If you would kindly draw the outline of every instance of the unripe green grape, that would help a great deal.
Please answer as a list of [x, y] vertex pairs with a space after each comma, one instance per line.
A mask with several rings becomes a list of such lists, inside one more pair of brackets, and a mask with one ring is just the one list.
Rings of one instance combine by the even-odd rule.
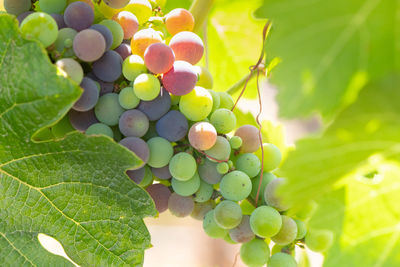
[[234, 105], [234, 101], [232, 97], [232, 96], [225, 92], [218, 92], [218, 93], [220, 97], [220, 108], [224, 108], [230, 110], [232, 109]]
[[223, 238], [224, 240], [225, 241], [230, 244], [236, 244], [238, 243], [234, 241], [229, 234], [229, 233]]
[[190, 179], [194, 176], [196, 172], [197, 166], [196, 162], [193, 156], [189, 154], [184, 152], [180, 152], [172, 157], [169, 164], [169, 169], [172, 176], [176, 179], [182, 181], [186, 181]]
[[129, 11], [133, 13], [137, 18], [139, 22], [139, 24], [143, 24], [144, 23], [151, 17], [152, 13], [152, 7], [149, 1], [145, 0], [131, 0], [124, 8], [125, 11]]
[[231, 148], [228, 140], [225, 138], [221, 136], [217, 136], [216, 142], [215, 142], [214, 146], [209, 149], [205, 151], [205, 153], [215, 159], [220, 160], [228, 160], [230, 156], [231, 150]]
[[212, 89], [213, 87], [213, 78], [211, 74], [206, 67], [200, 66], [195, 66], [195, 69], [197, 74], [199, 78], [197, 84], [197, 85], [208, 89]]
[[220, 95], [216, 92], [210, 89], [207, 90], [210, 92], [210, 93], [213, 99], [213, 105], [211, 113], [212, 112], [213, 112], [218, 109], [220, 108]]
[[270, 251], [268, 244], [263, 240], [255, 238], [255, 239], [243, 244], [240, 249], [240, 256], [243, 262], [247, 265], [253, 267], [259, 267], [263, 266], [267, 263], [269, 259]]
[[305, 222], [295, 219], [294, 220], [297, 226], [297, 234], [296, 239], [299, 240], [303, 239], [305, 236], [307, 232], [307, 227]]
[[230, 229], [234, 228], [239, 225], [242, 219], [242, 212], [240, 206], [235, 202], [227, 200], [224, 200], [221, 202], [216, 206], [214, 215], [215, 217], [215, 222], [222, 228], [226, 229]]
[[77, 34], [77, 31], [71, 28], [64, 28], [60, 30], [59, 29], [57, 38], [54, 44], [56, 51], [63, 54], [64, 57], [70, 57], [74, 56], [74, 52], [72, 47], [73, 41], [73, 40]]
[[135, 79], [134, 84], [134, 92], [136, 96], [140, 99], [145, 101], [149, 101], [154, 99], [160, 94], [161, 86], [159, 81], [154, 75], [148, 74], [141, 74]]
[[3, 5], [4, 5], [4, 9], [9, 13], [17, 16], [20, 15], [20, 14], [30, 10], [31, 6], [31, 0], [4, 0]]
[[276, 176], [273, 174], [268, 172], [264, 172], [263, 174], [261, 187], [260, 184], [259, 185], [260, 180], [260, 173], [255, 177], [252, 180], [252, 190], [250, 194], [250, 195], [254, 201], [256, 199], [257, 193], [257, 192], [260, 185], [259, 195], [259, 202], [260, 200], [264, 203], [265, 203], [265, 199], [264, 194], [265, 189], [269, 182], [270, 182], [274, 179], [276, 179]]
[[40, 10], [49, 14], [52, 13], [59, 13], [59, 14], [63, 13], [63, 12], [67, 5], [67, 1], [65, 0], [39, 0], [38, 3], [39, 1]]
[[101, 21], [99, 24], [106, 26], [111, 32], [113, 36], [113, 42], [110, 49], [112, 49], [112, 50], [116, 48], [122, 43], [124, 35], [123, 29], [119, 23], [115, 21], [110, 19], [108, 19]]
[[101, 122], [109, 126], [113, 126], [118, 124], [120, 116], [124, 111], [124, 109], [120, 106], [118, 98], [118, 94], [113, 93], [109, 93], [100, 97], [97, 104], [96, 103], [95, 110], [96, 118]]
[[220, 183], [220, 190], [223, 197], [229, 200], [236, 201], [240, 201], [248, 197], [251, 191], [251, 181], [247, 174], [243, 172], [239, 171], [232, 171], [223, 177]]
[[131, 109], [135, 108], [139, 105], [140, 101], [140, 100], [135, 94], [132, 87], [124, 87], [126, 88], [122, 89], [118, 96], [119, 104], [125, 109]]
[[180, 101], [181, 96], [179, 96], [171, 94], [171, 105], [178, 105]]
[[148, 70], [145, 66], [144, 61], [140, 56], [136, 55], [130, 55], [123, 61], [122, 70], [123, 75], [126, 79], [130, 81], [134, 81], [139, 75], [144, 73]]
[[307, 233], [305, 237], [305, 243], [310, 250], [317, 252], [321, 252], [325, 251], [331, 246], [333, 242], [334, 236], [333, 232], [329, 230], [324, 230], [310, 229]]
[[297, 235], [297, 225], [295, 221], [291, 218], [285, 215], [282, 215], [282, 225], [280, 231], [270, 239], [276, 244], [283, 245], [287, 245], [291, 243], [296, 239]]
[[229, 169], [233, 167], [234, 165], [232, 160], [230, 160], [228, 161]]
[[171, 158], [173, 155], [173, 148], [171, 143], [167, 140], [161, 137], [153, 137], [147, 141], [150, 151], [150, 157], [147, 163], [150, 167], [159, 168], [166, 166], [169, 162]]
[[214, 111], [211, 116], [210, 119], [211, 124], [213, 124], [219, 134], [220, 133], [225, 134], [230, 132], [235, 129], [237, 120], [235, 115], [231, 110], [221, 108]]
[[222, 162], [218, 164], [217, 167], [217, 171], [221, 174], [225, 174], [229, 171], [229, 167], [228, 163], [224, 162]]
[[186, 181], [181, 181], [174, 178], [172, 178], [171, 183], [173, 190], [178, 194], [182, 196], [188, 196], [192, 195], [199, 190], [200, 186], [200, 178], [197, 173], [192, 177], [192, 178]]
[[241, 147], [242, 143], [242, 139], [238, 136], [234, 136], [232, 137], [231, 137], [229, 141], [232, 149], [239, 149]]
[[270, 267], [296, 267], [297, 265], [296, 261], [295, 261], [294, 257], [286, 253], [279, 252], [274, 254], [273, 254], [269, 260], [267, 266]]
[[203, 228], [206, 234], [211, 237], [214, 238], [223, 238], [228, 234], [228, 230], [222, 228], [216, 223], [214, 214], [215, 212], [214, 210], [210, 210], [205, 216], [203, 222]]
[[140, 181], [139, 186], [143, 187], [144, 188], [153, 183], [153, 178], [154, 178], [152, 174], [151, 170], [146, 164], [144, 167], [145, 171], [145, 175], [141, 182]]
[[55, 64], [58, 70], [58, 74], [71, 79], [77, 83], [78, 84], [82, 83], [84, 73], [82, 68], [80, 64], [78, 62], [71, 58], [65, 58], [58, 60]]
[[112, 129], [109, 126], [102, 123], [94, 123], [96, 124], [92, 124], [86, 131], [86, 135], [105, 135], [110, 137], [113, 138], [114, 136]]
[[214, 191], [214, 190], [213, 186], [201, 180], [199, 189], [197, 191], [194, 196], [194, 200], [197, 202], [205, 202], [209, 200], [210, 200], [211, 197]]
[[28, 39], [34, 39], [40, 42], [44, 47], [48, 47], [56, 41], [58, 34], [58, 27], [56, 21], [49, 15], [45, 13], [41, 12], [35, 12], [26, 17], [22, 22], [20, 26], [20, 29], [23, 36]]
[[279, 211], [284, 211], [289, 209], [289, 206], [285, 203], [280, 195], [279, 188], [285, 184], [286, 180], [282, 178], [277, 178], [279, 179], [275, 179], [268, 183], [268, 184], [265, 189], [264, 193], [264, 197], [266, 202], [269, 206], [273, 207]]
[[236, 166], [236, 169], [244, 172], [251, 178], [256, 176], [260, 172], [261, 168], [261, 163], [257, 156], [251, 153], [244, 153], [246, 154], [242, 154], [237, 158], [235, 166]]
[[202, 87], [196, 86], [191, 92], [185, 95], [181, 96], [179, 104], [179, 108], [181, 112], [185, 115], [185, 117], [192, 121], [200, 121], [205, 119], [211, 113], [213, 104], [213, 99], [211, 95], [208, 90], [207, 90]]
[[272, 247], [271, 251], [271, 255], [273, 255], [282, 251], [282, 250], [285, 246], [280, 245], [276, 244]]
[[209, 200], [205, 202], [195, 202], [193, 212], [192, 210], [191, 217], [197, 220], [201, 220], [202, 221], [207, 213], [215, 208], [215, 201], [211, 200]]
[[268, 143], [264, 143], [263, 145], [264, 155], [264, 171], [271, 171], [277, 169], [282, 159], [282, 155], [278, 147], [273, 144]]
[[264, 238], [271, 237], [277, 234], [282, 226], [282, 218], [278, 211], [271, 207], [267, 206], [260, 206], [253, 211], [250, 217], [250, 224], [253, 231], [256, 235]]

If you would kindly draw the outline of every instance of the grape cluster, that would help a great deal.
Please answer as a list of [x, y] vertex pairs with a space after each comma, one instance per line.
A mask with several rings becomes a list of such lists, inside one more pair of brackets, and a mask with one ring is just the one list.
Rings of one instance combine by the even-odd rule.
[[[143, 161], [134, 169], [127, 171], [127, 175], [136, 183], [145, 188], [152, 198], [159, 213], [168, 210], [177, 217], [191, 216], [203, 222], [204, 231], [213, 238], [222, 238], [231, 243], [243, 243], [240, 253], [242, 259], [248, 266], [295, 266], [294, 249], [296, 244], [306, 243], [311, 250], [324, 251], [332, 242], [332, 233], [325, 230], [307, 231], [306, 222], [315, 208], [313, 204], [303, 206], [301, 210], [293, 211], [280, 197], [279, 190], [286, 179], [276, 177], [272, 172], [279, 166], [282, 157], [279, 149], [274, 144], [264, 143], [261, 148], [258, 128], [251, 125], [238, 126], [236, 117], [233, 112], [234, 102], [229, 93], [212, 91], [213, 84], [212, 77], [205, 67], [195, 66], [201, 59], [205, 50], [202, 39], [192, 31], [195, 22], [191, 12], [178, 8], [163, 16], [161, 12], [162, 0], [106, 0], [96, 3], [91, 1], [37, 0], [33, 12], [30, 1], [6, 1], [5, 6], [8, 12], [18, 15], [21, 33], [27, 38], [37, 40], [45, 47], [61, 75], [68, 77], [82, 88], [83, 92], [66, 117], [51, 130], [55, 136], [63, 134], [63, 130], [70, 125], [76, 130], [92, 135], [106, 135], [133, 152]], [[275, 244], [271, 251], [269, 247], [270, 239]], [[264, 159], [258, 155], [262, 148]]]

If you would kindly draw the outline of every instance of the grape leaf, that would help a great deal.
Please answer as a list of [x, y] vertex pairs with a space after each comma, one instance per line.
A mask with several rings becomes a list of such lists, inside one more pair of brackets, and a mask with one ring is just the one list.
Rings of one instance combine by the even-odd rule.
[[37, 250], [38, 245], [34, 238], [40, 233], [45, 233], [60, 241], [69, 257], [80, 266], [136, 266], [142, 264], [144, 250], [150, 246], [150, 236], [141, 218], [155, 214], [154, 204], [148, 194], [134, 183], [124, 174], [125, 170], [141, 164], [139, 158], [125, 148], [116, 144], [109, 138], [101, 136], [88, 137], [80, 133], [75, 132], [60, 140], [37, 143], [30, 137], [46, 126], [53, 125], [64, 116], [81, 93], [80, 87], [57, 74], [55, 66], [51, 64], [44, 49], [36, 42], [28, 41], [22, 38], [18, 31], [18, 23], [15, 17], [5, 14], [0, 14], [0, 252], [0, 263], [9, 262], [21, 266], [52, 266], [69, 265], [64, 259], [54, 264], [55, 256], [44, 250]]
[[282, 61], [271, 74], [271, 81], [279, 87], [278, 100], [280, 104], [280, 114], [285, 117], [293, 117], [306, 116], [317, 110], [321, 112], [323, 116], [329, 118], [342, 108], [353, 102], [361, 89], [367, 82], [381, 79], [386, 75], [400, 69], [400, 64], [398, 51], [399, 41], [399, 32], [397, 14], [399, 9], [397, 1], [361, 0], [348, 1], [344, 0], [335, 1], [317, 0], [264, 0], [264, 4], [256, 11], [256, 16], [273, 19], [273, 27], [266, 47], [266, 51], [269, 58], [280, 57]]

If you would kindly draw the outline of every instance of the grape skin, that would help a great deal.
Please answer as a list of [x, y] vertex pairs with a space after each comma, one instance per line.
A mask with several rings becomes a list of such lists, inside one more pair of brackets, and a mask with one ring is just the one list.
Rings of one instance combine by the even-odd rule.
[[200, 178], [196, 172], [193, 177], [188, 180], [182, 181], [175, 178], [172, 178], [171, 183], [173, 190], [178, 194], [182, 196], [190, 196], [192, 195], [199, 190], [200, 186]]
[[180, 96], [185, 95], [191, 92], [194, 88], [196, 84], [197, 80], [197, 74], [195, 71], [193, 66], [188, 62], [176, 60], [174, 63], [172, 68], [162, 76], [163, 85], [167, 91], [174, 95]]
[[198, 169], [199, 175], [201, 179], [210, 184], [216, 184], [220, 182], [222, 178], [222, 175], [218, 172], [216, 166], [217, 168], [218, 163], [205, 159], [203, 163], [199, 164]]
[[105, 51], [106, 47], [105, 39], [101, 33], [95, 30], [91, 29], [87, 29], [79, 32], [75, 37], [73, 43], [73, 49], [77, 57], [81, 60], [87, 62], [92, 62], [97, 60], [101, 58]]
[[[269, 182], [270, 182], [274, 179], [276, 179], [276, 176], [273, 174], [268, 172], [264, 172], [263, 174], [262, 183], [259, 192], [259, 198], [261, 198], [262, 202], [266, 204], [264, 194], [265, 189]], [[260, 174], [259, 174], [254, 178], [252, 180], [252, 190], [250, 194], [250, 195], [254, 201], [256, 198], [257, 193], [259, 185], [260, 179]]]
[[144, 23], [149, 19], [152, 14], [152, 7], [148, 0], [131, 0], [130, 1], [124, 8], [124, 10], [129, 11], [137, 16], [137, 18], [139, 22], [139, 24], [143, 24]]
[[133, 88], [134, 88], [135, 95], [142, 100], [146, 101], [150, 101], [155, 99], [160, 94], [161, 86], [159, 81], [154, 75], [148, 74], [141, 74], [135, 79]]
[[64, 57], [70, 57], [74, 56], [74, 52], [72, 46], [67, 46], [66, 43], [69, 42], [73, 43], [73, 41], [76, 35], [77, 35], [77, 31], [71, 28], [64, 28], [60, 30], [59, 30], [57, 39], [56, 40], [54, 44], [56, 51], [60, 53], [63, 53]]
[[129, 39], [133, 37], [136, 32], [137, 32], [139, 27], [139, 23], [137, 18], [135, 15], [128, 11], [122, 11], [115, 15], [114, 14], [113, 20], [117, 21], [119, 23], [123, 30], [124, 34], [124, 39]]
[[254, 238], [255, 236], [250, 226], [250, 216], [244, 215], [243, 215], [242, 219], [239, 225], [234, 228], [229, 230], [229, 235], [232, 240], [237, 243], [244, 243], [248, 242]]
[[71, 58], [65, 58], [58, 60], [55, 64], [60, 71], [61, 69], [61, 73], [64, 77], [68, 77], [70, 78], [78, 84], [82, 83], [84, 73], [82, 68], [80, 64], [78, 62]]
[[191, 179], [195, 174], [197, 169], [197, 165], [195, 160], [193, 156], [189, 154], [184, 152], [180, 152], [172, 157], [169, 163], [169, 169], [172, 176], [174, 178], [181, 181], [187, 181]]
[[171, 195], [171, 191], [165, 185], [161, 184], [152, 184], [146, 188], [146, 190], [152, 198], [155, 204], [155, 206], [159, 213], [161, 213], [167, 210], [168, 208], [168, 202]]
[[161, 180], [167, 180], [171, 178], [172, 176], [169, 170], [169, 166], [167, 165], [165, 166], [160, 168], [156, 168], [152, 167], [151, 170], [154, 176]]
[[268, 143], [264, 143], [263, 145], [264, 155], [264, 170], [267, 171], [271, 171], [277, 168], [279, 165], [282, 159], [282, 155], [278, 147], [273, 144]]
[[173, 155], [173, 148], [171, 143], [165, 139], [161, 137], [153, 137], [147, 141], [150, 151], [150, 157], [147, 164], [152, 167], [159, 168], [166, 166], [169, 162]]
[[174, 35], [180, 32], [185, 31], [192, 31], [195, 23], [193, 15], [188, 11], [182, 8], [178, 8], [171, 10], [165, 17], [165, 25], [168, 32], [172, 35]]
[[184, 217], [189, 216], [192, 212], [194, 208], [194, 202], [192, 198], [191, 197], [187, 197], [181, 196], [176, 193], [172, 193], [168, 201], [168, 208], [172, 214], [176, 216], [177, 217]]
[[267, 206], [260, 206], [253, 211], [250, 216], [250, 223], [252, 231], [258, 236], [265, 238], [272, 237], [278, 233], [282, 226], [282, 218], [278, 211], [271, 207]]
[[22, 22], [20, 26], [20, 29], [23, 36], [28, 39], [34, 39], [39, 41], [44, 47], [48, 47], [56, 41], [58, 34], [58, 27], [56, 21], [49, 15], [45, 13], [40, 12], [36, 12], [27, 16]]
[[99, 32], [104, 37], [106, 45], [106, 49], [104, 50], [108, 50], [110, 49], [112, 44], [113, 44], [113, 36], [111, 31], [106, 26], [99, 24], [95, 24], [91, 26], [90, 27], [89, 29], [95, 30]]
[[176, 60], [182, 60], [188, 62], [193, 65], [197, 64], [203, 56], [204, 50], [204, 46], [203, 42], [199, 36], [192, 32], [186, 31], [182, 31], [184, 32], [180, 32], [173, 36], [169, 44], [174, 52]]
[[333, 232], [328, 230], [324, 230], [310, 229], [308, 233], [306, 234], [305, 239], [305, 243], [309, 249], [315, 252], [321, 252], [325, 251], [332, 245], [334, 238]]
[[141, 139], [137, 137], [127, 137], [123, 139], [119, 142], [119, 143], [127, 148], [136, 154], [136, 155], [144, 162], [135, 168], [138, 169], [144, 166], [147, 162], [148, 161], [150, 152], [147, 143]]
[[224, 108], [230, 110], [232, 109], [234, 105], [234, 101], [232, 97], [232, 96], [225, 92], [218, 92], [218, 93], [220, 97], [220, 108]]
[[212, 210], [215, 206], [215, 202], [212, 200], [208, 200], [210, 201], [202, 202], [195, 202], [193, 212], [192, 210], [191, 217], [197, 220], [201, 220], [202, 221], [207, 213]]
[[232, 229], [239, 225], [242, 219], [242, 212], [240, 206], [235, 202], [228, 200], [223, 200], [216, 206], [214, 216], [215, 221], [221, 228], [228, 229]]
[[231, 150], [231, 148], [228, 140], [225, 138], [221, 136], [217, 136], [217, 139], [213, 147], [205, 151], [205, 153], [215, 159], [220, 160], [228, 160], [230, 156]]
[[124, 43], [123, 43], [116, 48], [113, 50], [115, 51], [119, 54], [124, 61], [128, 57], [132, 54], [131, 48], [128, 44]]
[[216, 223], [214, 214], [215, 212], [214, 210], [210, 210], [204, 217], [203, 222], [203, 228], [206, 234], [213, 238], [222, 238], [226, 236], [229, 230], [221, 228], [217, 223]]
[[139, 110], [146, 114], [150, 121], [154, 121], [158, 120], [163, 116], [170, 110], [171, 106], [171, 98], [168, 92], [163, 89], [162, 88], [159, 95], [154, 99], [150, 101], [141, 101], [138, 107]]
[[123, 113], [122, 114], [119, 119], [119, 128], [121, 132], [124, 136], [131, 137], [141, 137], [145, 135], [149, 127], [149, 123], [148, 119], [145, 114], [138, 110], [134, 109], [130, 110], [128, 110]]
[[211, 112], [213, 104], [213, 100], [211, 95], [207, 89], [197, 86], [189, 93], [184, 95], [180, 98], [179, 107], [180, 111], [191, 121], [200, 121], [205, 119]]
[[296, 261], [295, 261], [294, 257], [286, 253], [279, 252], [272, 255], [268, 262], [268, 267], [296, 267], [297, 265]]
[[99, 122], [96, 117], [93, 109], [85, 112], [81, 112], [71, 109], [68, 114], [70, 122], [73, 128], [79, 131], [83, 132], [85, 131], [92, 125]]
[[240, 154], [236, 161], [235, 165], [237, 170], [243, 171], [245, 173], [251, 178], [256, 176], [260, 172], [261, 168], [261, 163], [257, 156], [251, 153]]
[[99, 24], [106, 26], [110, 31], [111, 32], [113, 37], [113, 41], [111, 46], [110, 49], [114, 49], [118, 47], [122, 43], [124, 35], [123, 29], [119, 23], [115, 21], [110, 19], [108, 19], [101, 21]]
[[156, 130], [158, 135], [166, 139], [171, 142], [175, 142], [180, 140], [185, 137], [188, 131], [188, 122], [184, 115], [178, 111], [174, 110], [170, 110], [169, 112], [159, 119], [159, 120], [156, 124]]
[[277, 179], [272, 180], [266, 187], [264, 191], [264, 198], [267, 204], [272, 207], [276, 208], [279, 211], [284, 211], [288, 209], [290, 208], [287, 204], [283, 203], [281, 196], [278, 196], [279, 192], [277, 192], [278, 188], [284, 184], [285, 183], [285, 179], [281, 178], [277, 178]]
[[295, 221], [291, 218], [287, 216], [283, 215], [282, 216], [282, 225], [280, 231], [274, 236], [270, 239], [276, 244], [281, 245], [287, 245], [291, 243], [296, 239], [297, 235], [297, 225]]
[[240, 137], [242, 140], [242, 145], [240, 149], [240, 152], [245, 153], [252, 153], [257, 151], [260, 147], [259, 135], [259, 131], [255, 126], [251, 125], [243, 125], [236, 130], [235, 135], [236, 136]]
[[[18, 18], [19, 24], [20, 26], [22, 22], [27, 16], [28, 16], [33, 13], [35, 12], [31, 11], [27, 11], [25, 12], [24, 12], [18, 15], [17, 20]], [[14, 0], [10, 0], [12, 1]], [[9, 11], [8, 13], [10, 13]], [[57, 21], [56, 22], [57, 24]]]
[[148, 28], [150, 29], [143, 29], [136, 32], [131, 40], [131, 45], [132, 53], [137, 55], [143, 58], [146, 50], [150, 45], [154, 43], [158, 43], [162, 42], [162, 39], [159, 33], [157, 33], [154, 29]]
[[200, 180], [200, 185], [199, 189], [195, 192], [194, 199], [197, 202], [205, 202], [211, 199], [214, 190], [213, 186], [207, 183], [202, 180]]
[[123, 61], [120, 55], [116, 52], [111, 50], [112, 51], [106, 51], [102, 57], [95, 62], [93, 64], [93, 72], [97, 77], [103, 81], [108, 82], [113, 82], [115, 81], [121, 76], [122, 72], [122, 67]]
[[250, 178], [244, 173], [240, 171], [232, 171], [223, 177], [220, 183], [220, 190], [223, 197], [229, 200], [236, 201], [240, 201], [248, 197], [251, 191], [252, 186]]
[[122, 108], [123, 107], [125, 109], [131, 109], [135, 108], [139, 105], [140, 101], [140, 100], [134, 93], [134, 91], [132, 87], [126, 87], [120, 91], [119, 98], [119, 102]]
[[103, 123], [110, 126], [114, 126], [118, 124], [120, 116], [121, 116], [124, 111], [124, 110], [121, 106], [120, 107], [118, 94], [113, 93], [109, 93], [100, 97], [95, 107], [95, 113], [98, 120]]
[[62, 13], [66, 7], [67, 5], [67, 1], [65, 0], [38, 0], [41, 11], [48, 13]]
[[130, 55], [123, 61], [122, 72], [125, 78], [130, 81], [134, 81], [139, 75], [146, 72], [147, 70], [141, 57], [137, 55]]
[[84, 2], [78, 1], [79, 2], [74, 2], [68, 5], [69, 6], [65, 9], [64, 16], [64, 20], [67, 26], [74, 29], [78, 31], [81, 31], [90, 27], [92, 24], [94, 20], [94, 14], [93, 10], [90, 5]]
[[193, 124], [189, 131], [188, 136], [189, 141], [191, 145], [195, 148], [199, 150], [207, 150], [214, 146], [216, 142], [217, 138], [217, 133], [213, 125], [207, 122], [198, 122], [194, 124]]
[[259, 267], [263, 266], [267, 263], [269, 259], [270, 251], [268, 244], [263, 240], [255, 238], [255, 239], [243, 244], [240, 249], [240, 255], [242, 260], [246, 265], [250, 266]]
[[92, 124], [86, 131], [86, 135], [100, 135], [100, 134], [108, 136], [112, 138], [114, 137], [114, 135], [112, 129], [108, 126], [104, 124], [100, 123], [94, 123], [96, 124]]
[[13, 14], [17, 16], [21, 14], [22, 13], [27, 12], [31, 7], [31, 1], [29, 0], [4, 0], [4, 7], [7, 12], [8, 13]]
[[65, 25], [64, 17], [63, 15], [56, 13], [52, 13], [50, 14], [52, 18], [56, 21], [59, 31], [60, 30], [67, 27], [66, 23]]
[[126, 172], [128, 176], [129, 176], [131, 180], [138, 184], [140, 184], [143, 180], [145, 176], [146, 172], [145, 174], [146, 169], [143, 167], [136, 170], [129, 170]]
[[104, 0], [104, 3], [114, 9], [120, 9], [124, 7], [128, 4], [130, 0]]
[[153, 73], [160, 74], [168, 72], [172, 67], [175, 60], [175, 56], [172, 49], [168, 46], [162, 43], [154, 43], [147, 47], [144, 53], [144, 61], [147, 68]]
[[74, 104], [73, 109], [83, 112], [83, 111], [87, 111], [94, 108], [99, 98], [99, 90], [96, 84], [92, 79], [85, 77], [82, 81], [80, 85], [83, 90], [83, 92], [80, 97]]
[[210, 120], [211, 124], [213, 124], [219, 134], [220, 133], [225, 134], [231, 132], [236, 126], [236, 121], [237, 123], [236, 117], [233, 112], [227, 109], [218, 109], [211, 114]]
[[294, 219], [295, 222], [297, 226], [297, 233], [296, 240], [300, 240], [304, 238], [307, 232], [307, 227], [305, 223], [306, 222], [304, 222], [300, 220]]

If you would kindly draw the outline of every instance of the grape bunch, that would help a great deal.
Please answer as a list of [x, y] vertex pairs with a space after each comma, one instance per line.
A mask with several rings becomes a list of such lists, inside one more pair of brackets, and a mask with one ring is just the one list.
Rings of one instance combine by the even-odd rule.
[[[325, 230], [307, 230], [307, 220], [316, 208], [313, 203], [294, 210], [282, 200], [279, 189], [287, 180], [275, 176], [273, 172], [280, 164], [282, 156], [278, 147], [273, 144], [260, 142], [260, 133], [258, 128], [252, 125], [237, 125], [237, 119], [233, 110], [235, 106], [233, 98], [227, 93], [212, 91], [213, 79], [208, 70], [198, 65], [204, 54], [203, 40], [193, 32], [195, 21], [190, 11], [179, 8], [173, 10], [164, 16], [161, 10], [165, 0], [105, 0], [101, 2], [56, 0], [39, 0], [32, 6], [31, 1], [19, 0], [5, 0], [5, 7], [8, 12], [18, 16], [21, 32], [25, 38], [37, 40], [46, 48], [60, 75], [68, 77], [82, 88], [82, 95], [73, 105], [67, 116], [45, 133], [55, 137], [63, 137], [67, 131], [77, 130], [89, 135], [105, 135], [132, 151], [141, 159], [142, 163], [134, 169], [127, 171], [127, 176], [147, 191], [152, 198], [159, 213], [168, 210], [177, 217], [191, 216], [203, 222], [204, 231], [211, 237], [224, 239], [230, 243], [242, 243], [240, 254], [243, 262], [250, 266], [297, 266], [294, 256], [294, 246], [306, 244], [312, 250], [325, 251], [333, 241], [332, 232]], [[270, 251], [270, 240], [275, 244]]]

